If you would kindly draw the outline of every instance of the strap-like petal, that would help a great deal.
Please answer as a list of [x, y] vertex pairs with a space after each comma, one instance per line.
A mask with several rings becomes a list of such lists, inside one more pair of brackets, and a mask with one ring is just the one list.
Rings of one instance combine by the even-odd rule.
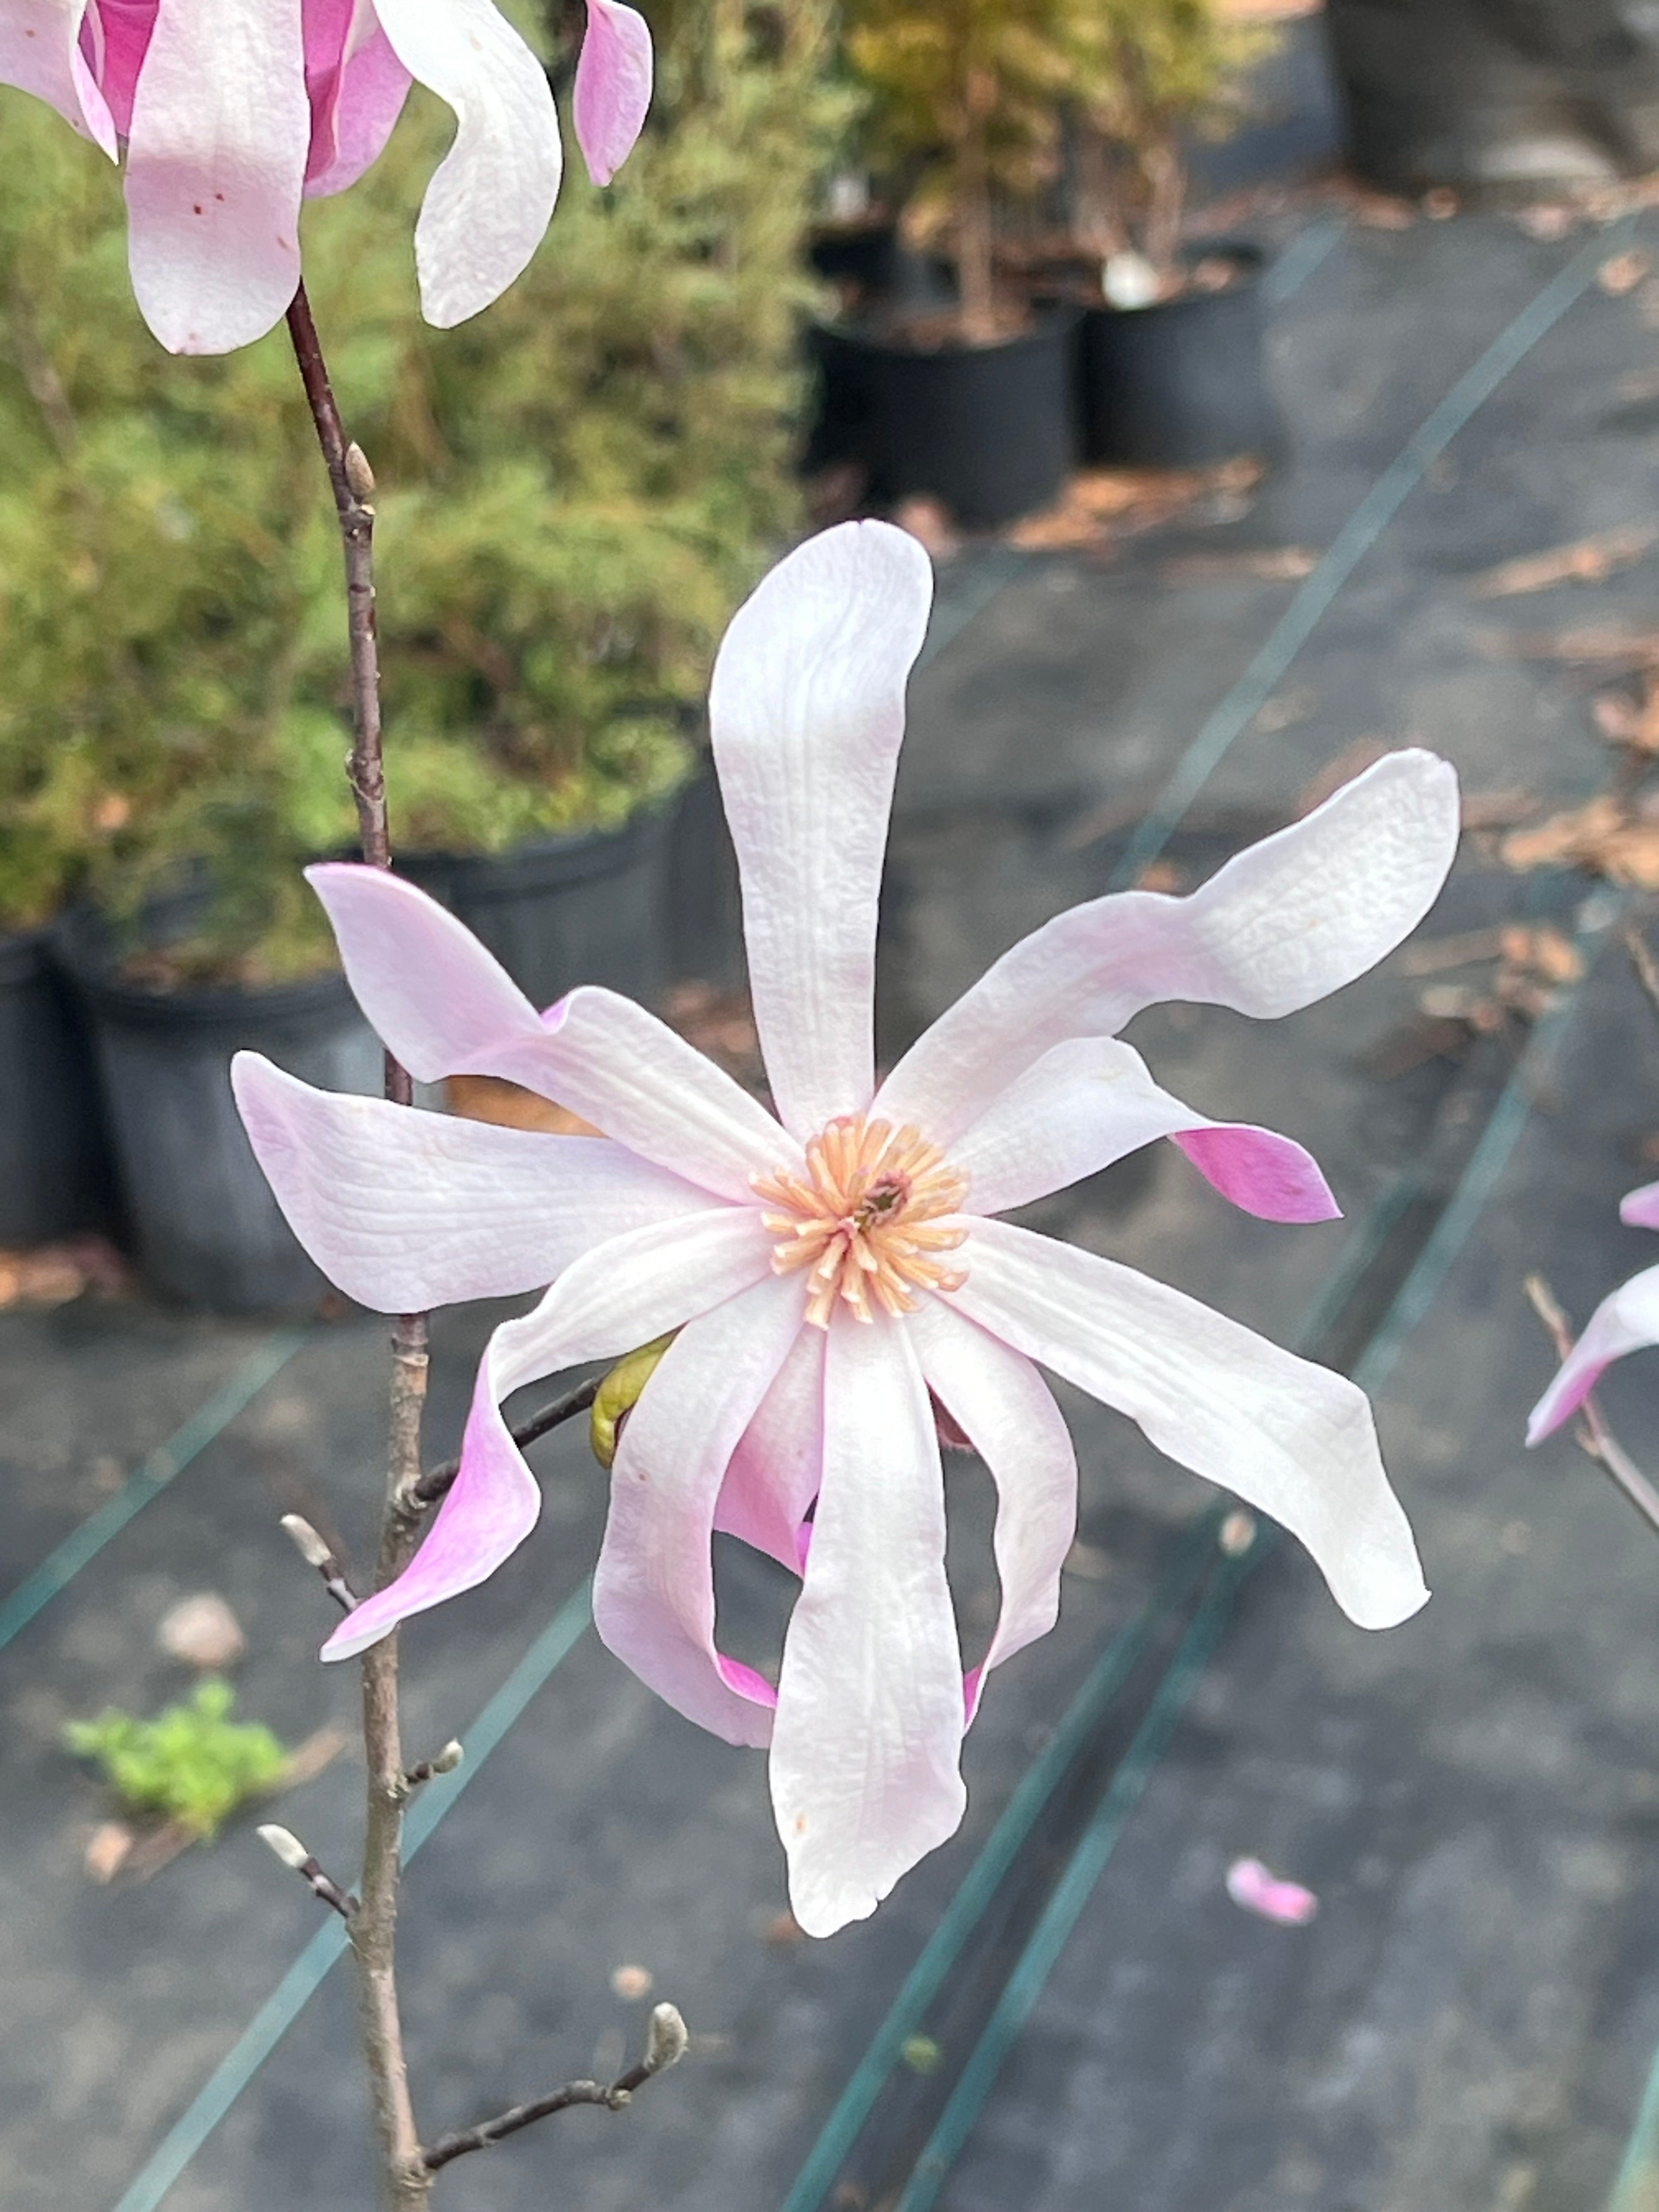
[[1659, 1229], [1659, 1182], [1636, 1188], [1620, 1200], [1620, 1218], [1626, 1225]]
[[274, 325], [289, 305], [300, 280], [298, 222], [310, 137], [310, 114], [305, 88], [301, 0], [161, 0], [134, 94], [126, 173], [131, 275], [141, 313], [161, 343], [174, 353], [222, 353], [252, 343]]
[[433, 1082], [452, 1073], [478, 1073], [511, 1079], [570, 1109], [633, 1151], [726, 1199], [748, 1200], [750, 1175], [800, 1163], [799, 1149], [765, 1110], [725, 1073], [648, 1012], [608, 990], [577, 988], [544, 1018], [463, 924], [416, 887], [380, 871], [354, 864], [326, 864], [307, 872], [334, 927], [349, 983], [373, 1027], [416, 1079]]
[[396, 55], [374, 14], [372, 0], [305, 0], [306, 82], [313, 120], [305, 188], [307, 197], [326, 197], [346, 190], [378, 159], [400, 114], [412, 80]]
[[590, 176], [597, 185], [609, 185], [631, 150], [645, 123], [652, 93], [653, 67], [651, 34], [644, 16], [621, 0], [588, 0], [586, 33], [576, 70], [573, 105], [576, 133]]
[[931, 1401], [903, 1322], [884, 1316], [867, 1325], [838, 1311], [826, 1342], [823, 1480], [800, 1595], [786, 1638], [770, 1765], [774, 1809], [789, 1863], [792, 1909], [805, 1932], [822, 1936], [871, 1913], [905, 1872], [957, 1830], [966, 1802], [958, 1760], [965, 1722], [960, 1656], [945, 1571], [943, 1482]]
[[983, 1661], [964, 1678], [966, 1717], [971, 1724], [988, 1671], [1049, 1631], [1059, 1615], [1061, 1567], [1074, 1541], [1079, 1475], [1069, 1431], [1048, 1386], [1030, 1360], [932, 1297], [922, 1299], [907, 1322], [927, 1382], [985, 1462], [998, 1492], [994, 1548], [1002, 1593], [998, 1622]]
[[947, 1145], [983, 1112], [1000, 1091], [1055, 1044], [1075, 1036], [1113, 1036], [1143, 1006], [1170, 1000], [1218, 1004], [1257, 1018], [1277, 1018], [1322, 998], [1364, 974], [1413, 930], [1433, 902], [1455, 855], [1460, 823], [1455, 772], [1437, 757], [1413, 748], [1386, 756], [1304, 819], [1241, 852], [1197, 891], [1181, 899], [1140, 890], [1113, 895], [1065, 912], [1013, 947], [918, 1040], [883, 1085], [875, 1109], [890, 1121], [918, 1122], [935, 1142]]
[[1115, 1038], [1077, 1037], [1054, 1047], [1013, 1081], [951, 1148], [951, 1164], [968, 1176], [970, 1208], [976, 1213], [1001, 1214], [1077, 1182], [1158, 1138], [1171, 1138], [1221, 1194], [1246, 1212], [1277, 1221], [1312, 1222], [1340, 1218], [1340, 1210], [1317, 1164], [1302, 1146], [1265, 1128], [1210, 1121], [1157, 1086], [1139, 1053]]
[[1659, 1344], [1659, 1267], [1638, 1273], [1601, 1303], [1530, 1416], [1527, 1434], [1528, 1445], [1534, 1445], [1565, 1423], [1579, 1408], [1608, 1365], [1634, 1351]]
[[1348, 1379], [1300, 1358], [1193, 1299], [1112, 1261], [1000, 1222], [979, 1222], [958, 1255], [967, 1279], [948, 1303], [1018, 1350], [1134, 1420], [1159, 1450], [1280, 1522], [1308, 1548], [1344, 1611], [1361, 1627], [1390, 1627], [1416, 1612], [1428, 1598], [1407, 1520], [1384, 1474], [1367, 1397]]
[[708, 1194], [605, 1140], [507, 1128], [312, 1088], [256, 1054], [242, 1052], [232, 1061], [232, 1087], [254, 1152], [294, 1233], [329, 1279], [357, 1302], [385, 1313], [412, 1312], [475, 1297], [506, 1297], [546, 1286], [582, 1254], [620, 1234], [708, 1211]]
[[94, 140], [112, 160], [118, 153], [116, 129], [107, 105], [80, 49], [80, 36], [88, 0], [0, 0], [0, 83], [14, 86], [48, 103], [81, 134]]
[[539, 1512], [540, 1493], [499, 1409], [501, 1399], [535, 1379], [584, 1361], [615, 1358], [709, 1310], [769, 1275], [770, 1247], [756, 1214], [738, 1207], [723, 1207], [617, 1237], [574, 1261], [532, 1313], [495, 1330], [481, 1365], [463, 1445], [460, 1471], [414, 1559], [403, 1574], [349, 1614], [322, 1650], [328, 1661], [356, 1656], [415, 1613], [430, 1608], [485, 1581], [530, 1534]]
[[425, 319], [438, 327], [452, 327], [487, 307], [522, 273], [548, 228], [560, 185], [562, 159], [556, 111], [543, 65], [489, 0], [375, 0], [379, 21], [400, 64], [456, 112], [456, 140], [428, 185], [416, 232], [416, 264]]
[[775, 1692], [754, 1671], [722, 1658], [715, 1648], [712, 1542], [716, 1503], [729, 1461], [805, 1327], [799, 1284], [773, 1276], [687, 1325], [669, 1348], [629, 1417], [613, 1469], [611, 1509], [593, 1589], [594, 1625], [609, 1649], [678, 1711], [730, 1741], [760, 1746], [770, 1738]]
[[741, 866], [744, 928], [757, 1024], [774, 1096], [784, 1124], [805, 1141], [836, 1115], [864, 1111], [873, 1090], [872, 1002], [877, 908], [896, 757], [903, 732], [905, 681], [924, 638], [932, 594], [932, 568], [920, 544], [907, 533], [881, 522], [847, 523], [808, 540], [771, 572], [734, 618], [720, 648], [710, 692], [711, 735], [724, 804]]
[[800, 1574], [809, 1527], [807, 1516], [820, 1486], [823, 1457], [823, 1332], [811, 1327], [803, 1329], [730, 1460], [716, 1504], [714, 1527], [771, 1556], [794, 1574]]

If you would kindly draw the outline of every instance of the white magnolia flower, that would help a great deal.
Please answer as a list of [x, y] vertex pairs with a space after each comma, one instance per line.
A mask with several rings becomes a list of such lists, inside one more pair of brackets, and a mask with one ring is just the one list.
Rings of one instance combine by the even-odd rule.
[[[1073, 908], [1016, 945], [878, 1082], [871, 1021], [877, 904], [907, 679], [928, 621], [932, 570], [915, 540], [887, 525], [836, 528], [787, 558], [735, 617], [720, 653], [710, 700], [714, 754], [739, 861], [754, 1005], [777, 1118], [637, 1005], [584, 987], [541, 1016], [459, 923], [408, 884], [356, 866], [314, 869], [357, 1000], [389, 1047], [422, 1081], [463, 1072], [506, 1078], [557, 1100], [607, 1133], [603, 1139], [506, 1130], [317, 1091], [244, 1054], [234, 1080], [254, 1146], [295, 1233], [343, 1291], [385, 1311], [554, 1285], [535, 1311], [496, 1330], [481, 1370], [459, 1477], [409, 1570], [346, 1619], [327, 1652], [343, 1657], [484, 1578], [531, 1533], [540, 1497], [498, 1406], [526, 1382], [678, 1332], [623, 1427], [593, 1606], [604, 1641], [680, 1711], [732, 1741], [766, 1745], [796, 1917], [817, 1935], [869, 1913], [905, 1870], [956, 1830], [965, 1803], [958, 1752], [988, 1670], [1051, 1626], [1076, 1513], [1073, 1449], [1040, 1365], [1129, 1415], [1162, 1450], [1281, 1522], [1307, 1545], [1346, 1613], [1370, 1628], [1400, 1622], [1426, 1599], [1408, 1524], [1386, 1480], [1364, 1393], [1152, 1279], [995, 1218], [1166, 1136], [1235, 1205], [1279, 1221], [1317, 1221], [1338, 1210], [1314, 1161], [1288, 1138], [1201, 1116], [1163, 1091], [1116, 1032], [1144, 1006], [1178, 999], [1277, 1018], [1363, 974], [1413, 927], [1438, 892], [1458, 841], [1456, 780], [1446, 763], [1416, 750], [1389, 755], [1307, 818], [1240, 854], [1188, 898], [1136, 890]], [[964, 1678], [945, 1566], [945, 1498], [933, 1401], [969, 1438], [995, 1480], [1001, 1615], [983, 1661]], [[716, 1528], [758, 1546], [801, 1577], [776, 1689], [718, 1651], [710, 1544]]]

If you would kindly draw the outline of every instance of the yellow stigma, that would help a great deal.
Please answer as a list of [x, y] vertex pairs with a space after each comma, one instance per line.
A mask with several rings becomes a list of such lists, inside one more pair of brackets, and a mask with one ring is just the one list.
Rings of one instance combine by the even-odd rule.
[[938, 1255], [958, 1248], [965, 1240], [965, 1228], [945, 1225], [943, 1218], [961, 1212], [967, 1182], [914, 1127], [846, 1115], [834, 1121], [805, 1146], [806, 1177], [786, 1171], [751, 1179], [754, 1190], [769, 1208], [762, 1221], [779, 1238], [771, 1261], [776, 1273], [809, 1268], [806, 1319], [826, 1328], [837, 1296], [866, 1323], [873, 1319], [872, 1300], [894, 1316], [913, 1309], [915, 1291], [958, 1289], [966, 1277], [942, 1265]]

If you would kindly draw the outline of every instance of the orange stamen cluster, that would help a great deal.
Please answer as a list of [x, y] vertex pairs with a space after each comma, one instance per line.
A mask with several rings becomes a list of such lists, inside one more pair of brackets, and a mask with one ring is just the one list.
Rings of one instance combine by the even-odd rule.
[[762, 1220], [779, 1237], [771, 1264], [777, 1273], [810, 1268], [806, 1319], [826, 1328], [837, 1296], [866, 1323], [873, 1318], [872, 1301], [893, 1316], [913, 1310], [916, 1290], [959, 1288], [965, 1277], [941, 1264], [938, 1255], [960, 1247], [968, 1233], [963, 1226], [945, 1226], [942, 1218], [960, 1212], [967, 1182], [914, 1127], [847, 1115], [834, 1121], [805, 1146], [806, 1178], [785, 1171], [751, 1179], [756, 1194], [771, 1208]]

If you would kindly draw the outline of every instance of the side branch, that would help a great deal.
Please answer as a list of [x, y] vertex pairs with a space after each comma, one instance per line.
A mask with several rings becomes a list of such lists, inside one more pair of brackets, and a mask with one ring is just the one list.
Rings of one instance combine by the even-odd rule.
[[[514, 1442], [522, 1449], [561, 1425], [592, 1408], [604, 1377], [597, 1376], [576, 1386], [510, 1430]], [[418, 1512], [441, 1501], [452, 1486], [459, 1471], [459, 1458], [452, 1458], [421, 1474], [408, 1494], [414, 1510]]]
[[623, 2109], [645, 2081], [678, 2062], [690, 2040], [681, 2015], [672, 2004], [660, 2004], [653, 2009], [643, 2059], [607, 2085], [587, 2080], [574, 2081], [541, 2098], [516, 2106], [490, 2119], [437, 2138], [422, 2154], [426, 2171], [432, 2172], [466, 2153], [484, 2148], [546, 2117], [578, 2106], [597, 2106], [613, 2111]]
[[[1580, 1407], [1577, 1441], [1589, 1456], [1599, 1462], [1653, 1532], [1659, 1534], [1659, 1491], [1632, 1460], [1607, 1426], [1592, 1392]], [[1573, 1330], [1546, 1280], [1540, 1274], [1530, 1273], [1523, 1280], [1525, 1293], [1553, 1341], [1559, 1358], [1565, 1359], [1573, 1346]]]

